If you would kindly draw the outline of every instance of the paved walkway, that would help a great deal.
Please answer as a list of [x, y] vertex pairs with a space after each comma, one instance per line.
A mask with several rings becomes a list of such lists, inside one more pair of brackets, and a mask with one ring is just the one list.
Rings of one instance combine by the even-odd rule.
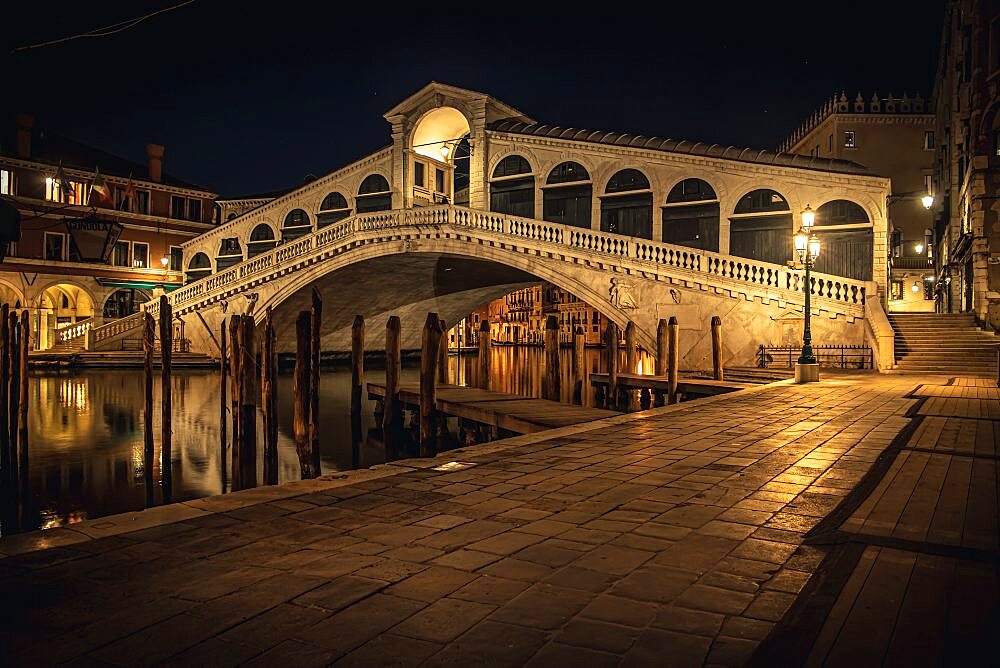
[[[152, 527], [124, 534], [121, 522], [106, 518], [72, 530], [0, 541], [0, 574], [0, 594], [5, 602], [0, 639], [8, 664], [106, 664], [169, 663], [189, 665], [499, 665], [576, 666], [813, 663], [927, 663], [960, 651], [972, 658], [988, 636], [998, 597], [997, 492], [995, 396], [986, 385], [946, 385], [946, 378], [837, 375], [815, 386], [778, 385], [451, 453], [436, 460], [414, 460], [334, 481], [237, 493], [134, 516]], [[188, 518], [163, 524], [149, 519], [180, 514]]]

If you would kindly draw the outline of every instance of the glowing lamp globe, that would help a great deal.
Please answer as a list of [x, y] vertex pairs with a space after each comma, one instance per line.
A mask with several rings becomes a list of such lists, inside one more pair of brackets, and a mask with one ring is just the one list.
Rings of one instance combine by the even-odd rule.
[[802, 226], [808, 230], [812, 228], [814, 224], [815, 220], [815, 213], [808, 204], [807, 204], [801, 215], [802, 219]]
[[921, 203], [925, 209], [929, 209], [933, 206], [934, 200], [934, 196], [928, 194], [921, 197]]

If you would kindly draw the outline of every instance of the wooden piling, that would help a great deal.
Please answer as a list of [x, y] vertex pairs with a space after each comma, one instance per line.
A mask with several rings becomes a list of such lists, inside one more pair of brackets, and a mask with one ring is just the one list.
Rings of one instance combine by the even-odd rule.
[[315, 477], [309, 430], [309, 413], [310, 407], [309, 394], [311, 363], [310, 359], [311, 351], [311, 316], [309, 311], [301, 311], [296, 321], [296, 358], [293, 387], [293, 427], [297, 453], [299, 460], [302, 480]]
[[657, 345], [655, 363], [655, 375], [660, 376], [666, 375], [667, 371], [668, 357], [668, 342], [669, 332], [666, 318], [662, 318], [658, 320], [656, 337], [657, 339]]
[[9, 415], [7, 410], [10, 372], [9, 331], [9, 319], [10, 309], [8, 304], [2, 304], [0, 308], [0, 479], [3, 483], [4, 489], [0, 491], [5, 494], [9, 474], [12, 463], [11, 456], [12, 447], [9, 441]]
[[10, 478], [12, 491], [17, 489], [17, 470], [18, 406], [20, 381], [19, 354], [19, 320], [17, 312], [9, 312], [8, 333], [9, 337], [7, 346], [9, 374], [7, 392], [8, 403], [6, 407], [8, 415], [8, 445], [9, 449], [8, 462], [10, 466]]
[[172, 328], [172, 310], [166, 295], [161, 295], [159, 302], [159, 319], [161, 358], [161, 472], [163, 499], [164, 504], [172, 503], [172, 403], [171, 370], [173, 333]]
[[573, 374], [574, 380], [573, 403], [581, 406], [585, 405], [584, 395], [586, 391], [587, 383], [586, 373], [585, 348], [586, 339], [584, 330], [581, 326], [577, 326], [574, 331], [573, 348]]
[[668, 404], [673, 404], [677, 403], [677, 395], [679, 368], [679, 326], [676, 316], [671, 316], [668, 323], [668, 359], [667, 364], [668, 386]]
[[491, 331], [488, 320], [484, 319], [480, 323], [478, 363], [479, 373], [479, 385], [480, 389], [488, 390], [490, 385], [491, 356], [492, 352]]
[[226, 492], [228, 463], [227, 458], [227, 372], [229, 364], [227, 357], [227, 324], [224, 316], [220, 328], [220, 420], [219, 424], [220, 444], [220, 465], [221, 487], [222, 494]]
[[320, 370], [321, 358], [320, 341], [322, 318], [322, 299], [318, 289], [313, 286], [312, 293], [310, 356], [311, 368], [310, 373], [309, 436], [311, 443], [312, 465], [315, 477], [322, 475], [320, 454], [319, 423]]
[[436, 435], [435, 410], [436, 394], [435, 390], [436, 370], [441, 336], [440, 321], [436, 313], [430, 312], [427, 317], [422, 333], [422, 343], [420, 365], [419, 447], [421, 457], [433, 457], [436, 453]]
[[626, 362], [626, 372], [632, 374], [638, 373], [638, 365], [639, 353], [637, 341], [637, 330], [634, 322], [630, 320], [627, 324], [625, 330]]
[[231, 389], [230, 396], [232, 432], [230, 454], [230, 490], [235, 491], [241, 489], [239, 482], [239, 449], [240, 441], [239, 432], [241, 424], [240, 411], [240, 385], [239, 381], [242, 358], [239, 342], [240, 316], [235, 314], [230, 318], [229, 331], [230, 344], [229, 348]]
[[264, 485], [278, 485], [277, 429], [277, 410], [276, 399], [277, 365], [276, 337], [272, 318], [271, 307], [267, 306], [260, 347], [261, 351], [261, 402], [263, 418], [264, 439], [263, 446]]
[[253, 316], [245, 315], [241, 317], [240, 330], [241, 375], [240, 382], [240, 417], [241, 421], [240, 432], [240, 450], [239, 454], [240, 470], [240, 489], [249, 489], [257, 486], [256, 464], [257, 460], [257, 381], [258, 375], [257, 368], [256, 329]]
[[722, 328], [721, 318], [718, 316], [713, 316], [711, 322], [712, 345], [713, 367], [713, 378], [718, 381], [724, 380], [723, 367]]
[[608, 318], [605, 334], [606, 344], [605, 355], [606, 353], [606, 363], [609, 379], [607, 391], [607, 395], [605, 398], [606, 408], [613, 410], [619, 410], [617, 378], [618, 372], [618, 354], [619, 344], [618, 327], [616, 323]]
[[543, 387], [543, 398], [553, 401], [560, 401], [560, 377], [559, 352], [560, 348], [559, 337], [559, 321], [555, 315], [549, 315], [546, 320], [544, 345], [545, 355], [545, 373]]
[[352, 327], [351, 385], [351, 427], [352, 461], [359, 454], [364, 438], [362, 420], [362, 405], [365, 380], [364, 363], [365, 337], [366, 332], [364, 316], [356, 314]]
[[28, 484], [28, 416], [29, 394], [28, 359], [30, 335], [30, 321], [28, 311], [24, 310], [21, 314], [19, 340], [19, 400], [18, 458], [20, 483], [19, 496], [22, 505], [27, 498]]
[[385, 360], [386, 390], [382, 427], [386, 460], [391, 461], [399, 458], [402, 450], [403, 421], [402, 416], [402, 409], [399, 399], [399, 387], [401, 368], [401, 339], [400, 335], [401, 325], [399, 316], [392, 316], [387, 320], [386, 331]]
[[437, 365], [437, 380], [438, 384], [447, 384], [448, 380], [448, 331], [446, 326], [445, 319], [440, 319], [440, 327], [442, 334], [439, 345], [439, 355]]
[[155, 504], [153, 468], [155, 459], [153, 429], [153, 367], [155, 343], [155, 323], [153, 317], [148, 311], [143, 311], [144, 324], [143, 331], [144, 371], [144, 442], [143, 459], [145, 494], [145, 504], [148, 509]]

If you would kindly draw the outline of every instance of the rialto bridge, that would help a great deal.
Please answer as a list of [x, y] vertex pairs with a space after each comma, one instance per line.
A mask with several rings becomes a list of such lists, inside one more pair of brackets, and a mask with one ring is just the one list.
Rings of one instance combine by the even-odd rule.
[[[252, 311], [259, 319], [270, 306], [279, 324], [279, 349], [293, 349], [295, 313], [307, 307], [313, 285], [324, 294], [323, 349], [348, 349], [350, 323], [357, 312], [369, 318], [368, 347], [382, 347], [385, 318], [397, 313], [403, 321], [403, 347], [415, 349], [426, 311], [436, 311], [451, 324], [482, 304], [525, 285], [545, 280], [579, 297], [621, 325], [634, 320], [642, 346], [653, 348], [657, 319], [676, 314], [681, 324], [685, 367], [703, 367], [709, 355], [705, 335], [712, 314], [724, 319], [727, 363], [749, 364], [758, 346], [796, 339], [801, 328], [804, 283], [802, 272], [787, 266], [800, 211], [808, 204], [817, 211], [815, 230], [825, 246], [810, 286], [816, 343], [871, 343], [883, 359], [892, 334], [880, 305], [887, 287], [887, 181], [850, 162], [604, 132], [581, 131], [537, 124], [520, 112], [484, 94], [433, 83], [387, 112], [393, 144], [220, 225], [183, 246], [188, 284], [168, 296], [195, 350], [217, 354], [214, 340], [224, 315]], [[124, 322], [106, 336], [121, 336], [130, 325]]]

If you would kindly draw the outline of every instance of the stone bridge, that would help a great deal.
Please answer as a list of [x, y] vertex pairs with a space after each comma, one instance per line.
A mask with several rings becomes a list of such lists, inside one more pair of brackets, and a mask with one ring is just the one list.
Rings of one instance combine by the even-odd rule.
[[[417, 348], [426, 311], [437, 311], [448, 323], [455, 323], [474, 308], [524, 285], [547, 281], [576, 295], [622, 326], [634, 320], [642, 347], [654, 350], [657, 319], [676, 315], [681, 325], [681, 344], [686, 368], [699, 368], [711, 363], [706, 327], [712, 315], [721, 315], [725, 324], [725, 354], [727, 364], [750, 364], [760, 343], [772, 344], [800, 336], [804, 282], [801, 270], [674, 245], [454, 206], [437, 206], [354, 215], [185, 286], [169, 295], [174, 313], [185, 321], [185, 334], [196, 351], [218, 353], [214, 339], [226, 314], [253, 312], [259, 321], [271, 307], [278, 325], [279, 350], [292, 351], [296, 312], [308, 308], [312, 286], [324, 295], [323, 347], [327, 350], [349, 350], [350, 325], [357, 312], [369, 318], [368, 347], [376, 350], [384, 345], [384, 323], [391, 313], [402, 316], [404, 348]], [[877, 296], [876, 284], [814, 273], [810, 285], [816, 342], [860, 343], [865, 340], [866, 303]]]

